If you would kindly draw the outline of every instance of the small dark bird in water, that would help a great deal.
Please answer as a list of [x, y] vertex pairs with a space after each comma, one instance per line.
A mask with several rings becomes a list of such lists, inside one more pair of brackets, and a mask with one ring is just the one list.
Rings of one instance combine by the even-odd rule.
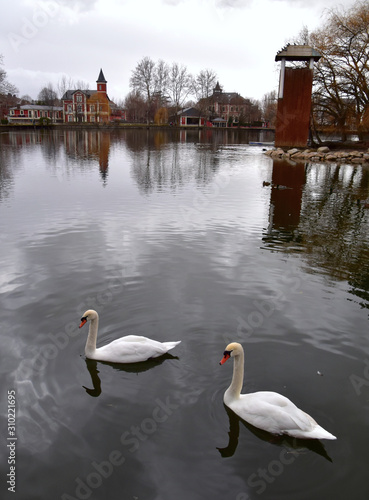
[[359, 206], [363, 206], [365, 208], [369, 208], [369, 200], [363, 200], [357, 199], [357, 205]]

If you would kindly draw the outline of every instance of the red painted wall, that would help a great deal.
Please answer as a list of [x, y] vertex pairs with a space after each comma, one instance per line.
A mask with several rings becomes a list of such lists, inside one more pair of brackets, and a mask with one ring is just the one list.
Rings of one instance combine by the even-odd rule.
[[306, 147], [309, 134], [309, 128], [311, 104], [312, 80], [313, 74], [312, 70], [305, 68], [285, 68], [285, 74], [283, 98], [279, 99], [277, 113], [275, 139], [275, 145], [278, 147]]

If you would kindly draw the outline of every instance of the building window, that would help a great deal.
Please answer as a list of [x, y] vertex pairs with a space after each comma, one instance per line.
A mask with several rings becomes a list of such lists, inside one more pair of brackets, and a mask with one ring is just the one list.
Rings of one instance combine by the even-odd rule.
[[72, 106], [70, 103], [68, 106], [68, 110], [67, 108], [68, 112], [68, 113], [72, 113]]
[[10, 113], [12, 115], [14, 115], [14, 110], [11, 110]]
[[90, 119], [91, 122], [95, 122], [95, 116], [91, 116]]
[[78, 104], [80, 105], [77, 105], [77, 113], [82, 113], [82, 105]]
[[82, 102], [82, 95], [78, 94], [76, 97], [76, 101], [78, 102]]
[[68, 115], [68, 122], [72, 122], [73, 120], [73, 115]]
[[91, 105], [90, 107], [90, 111], [93, 112], [95, 112], [95, 105]]
[[20, 110], [20, 115], [23, 116], [24, 115], [24, 111], [22, 110]]

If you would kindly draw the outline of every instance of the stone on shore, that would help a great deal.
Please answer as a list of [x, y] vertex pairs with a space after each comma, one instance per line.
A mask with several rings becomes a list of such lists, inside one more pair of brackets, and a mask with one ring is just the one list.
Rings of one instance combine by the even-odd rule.
[[354, 150], [352, 151], [332, 151], [326, 146], [321, 146], [317, 150], [309, 149], [304, 149], [292, 148], [285, 151], [281, 148], [276, 148], [265, 152], [265, 154], [273, 158], [296, 160], [307, 160], [317, 162], [349, 162], [357, 164], [364, 164], [369, 165], [369, 150], [363, 151]]

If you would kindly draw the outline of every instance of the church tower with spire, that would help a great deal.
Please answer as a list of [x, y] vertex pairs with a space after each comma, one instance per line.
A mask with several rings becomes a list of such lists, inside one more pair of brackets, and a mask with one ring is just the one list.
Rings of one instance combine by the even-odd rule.
[[97, 84], [97, 92], [100, 93], [107, 93], [107, 82], [104, 76], [102, 69], [100, 69], [100, 73], [98, 78], [96, 82]]

